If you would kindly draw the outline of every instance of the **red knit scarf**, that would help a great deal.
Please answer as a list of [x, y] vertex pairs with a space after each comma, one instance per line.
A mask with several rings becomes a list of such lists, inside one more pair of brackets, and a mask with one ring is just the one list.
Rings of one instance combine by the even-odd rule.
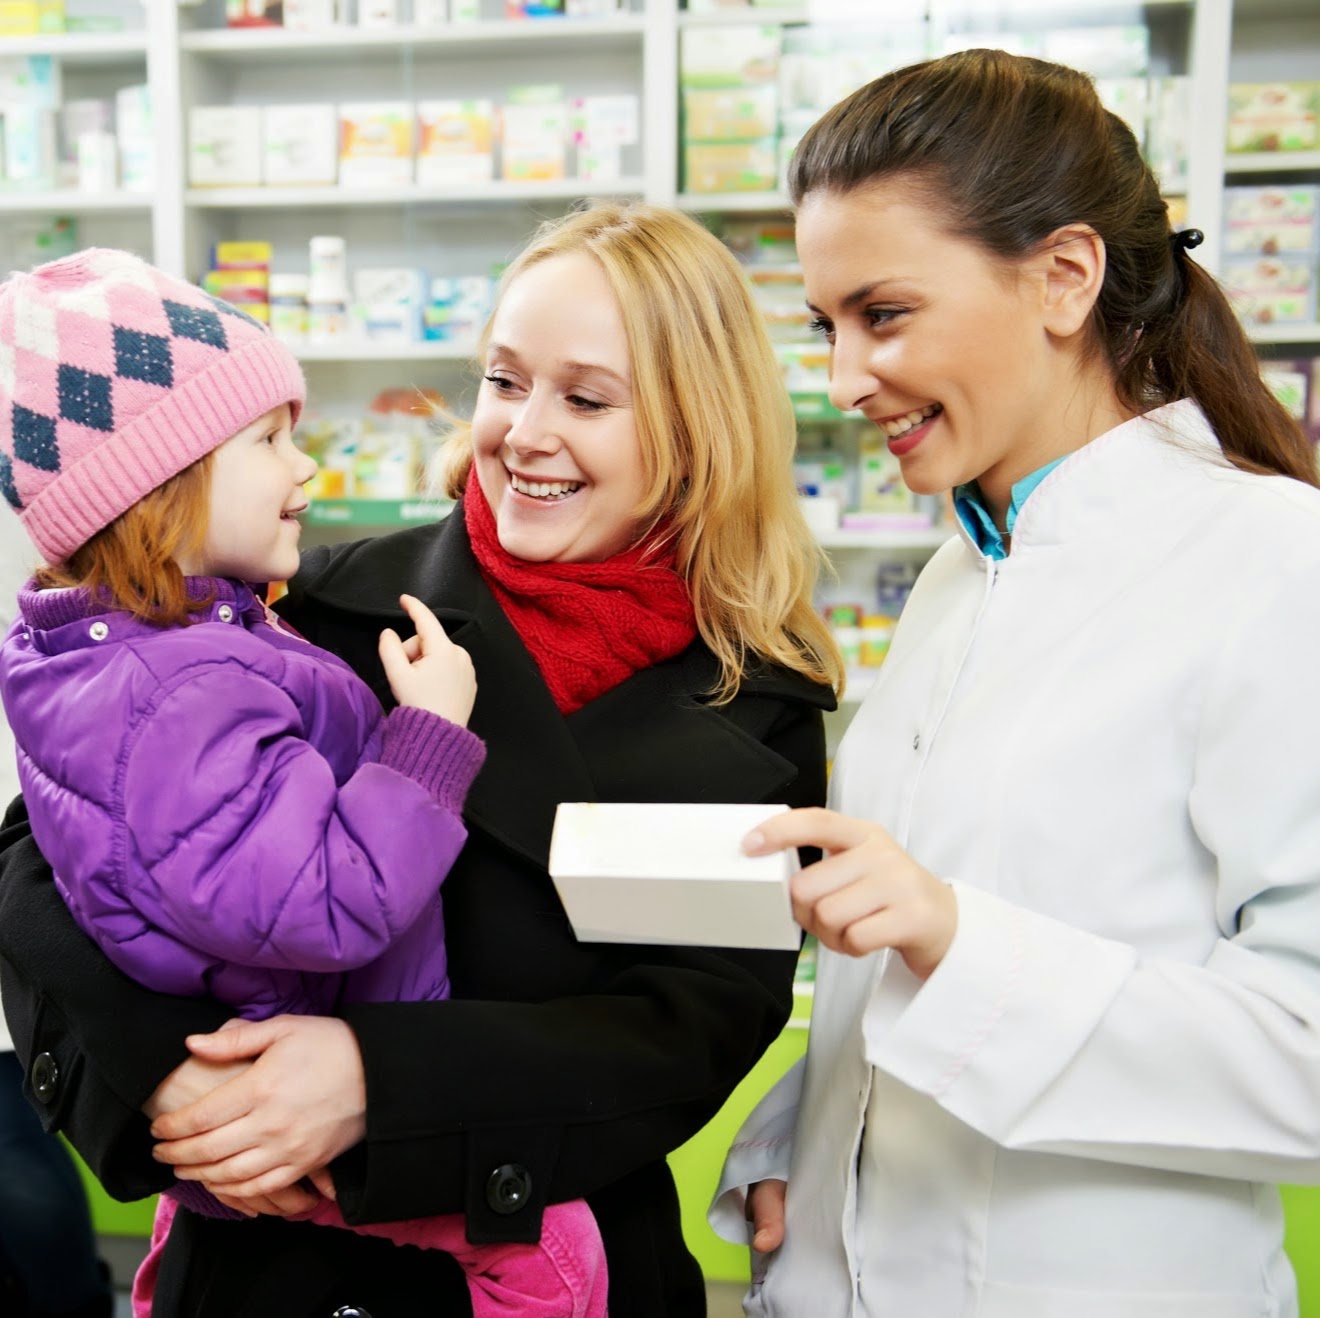
[[463, 503], [470, 543], [486, 582], [538, 666], [561, 714], [570, 714], [636, 672], [677, 654], [687, 647], [696, 635], [695, 617], [687, 585], [676, 571], [673, 549], [654, 551], [646, 541], [601, 562], [527, 562], [508, 553], [499, 543], [495, 519], [474, 473], [467, 481]]

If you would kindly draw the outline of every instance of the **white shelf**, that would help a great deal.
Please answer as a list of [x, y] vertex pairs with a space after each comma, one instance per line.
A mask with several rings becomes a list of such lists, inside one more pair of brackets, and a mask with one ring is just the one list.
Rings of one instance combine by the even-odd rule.
[[153, 197], [149, 194], [117, 191], [105, 193], [90, 192], [73, 189], [18, 193], [0, 192], [0, 215], [11, 213], [44, 213], [56, 215], [139, 211], [145, 214], [151, 210]]
[[340, 362], [345, 363], [366, 362], [448, 361], [467, 362], [474, 360], [476, 344], [444, 341], [422, 341], [396, 344], [367, 342], [352, 340], [343, 343], [309, 344], [297, 345], [292, 349], [302, 362]]
[[[830, 22], [829, 5], [824, 3], [794, 5], [729, 7], [697, 12], [678, 11], [679, 27], [786, 25]], [[965, 22], [967, 28], [994, 27], [1004, 15], [1031, 14], [1047, 9], [1052, 17], [1064, 16], [1058, 0], [1001, 0], [993, 4], [955, 4], [950, 11]], [[1191, 9], [1194, 0], [1076, 0], [1065, 16], [1072, 22], [1085, 18], [1117, 14], [1130, 18], [1133, 11]], [[839, 21], [850, 23], [865, 22], [858, 17], [857, 4], [851, 3]]]
[[1225, 154], [1225, 175], [1268, 173], [1320, 172], [1320, 150], [1314, 151], [1285, 151], [1237, 154]]
[[640, 46], [644, 25], [643, 16], [627, 14], [611, 19], [538, 19], [480, 22], [434, 26], [401, 25], [390, 28], [361, 28], [349, 25], [309, 32], [259, 28], [216, 29], [182, 34], [180, 45], [184, 51], [218, 60], [279, 61], [303, 57], [357, 57], [367, 51], [388, 53], [441, 52], [448, 47], [468, 54], [476, 50], [503, 52], [547, 42], [597, 49], [615, 46]]
[[85, 65], [109, 65], [145, 61], [147, 46], [146, 34], [142, 32], [96, 34], [55, 34], [0, 38], [0, 57], [48, 55], [57, 57], [66, 63]]
[[932, 552], [937, 549], [955, 534], [951, 527], [940, 525], [922, 529], [900, 530], [855, 530], [839, 529], [815, 534], [818, 543], [828, 550], [853, 550], [872, 551], [876, 550], [922, 552]]
[[1266, 345], [1291, 344], [1320, 344], [1320, 322], [1315, 323], [1283, 324], [1265, 326], [1259, 325], [1247, 326], [1248, 336], [1253, 343]]
[[220, 209], [374, 207], [416, 204], [453, 208], [468, 205], [494, 205], [518, 202], [561, 201], [589, 197], [630, 197], [643, 195], [646, 186], [640, 177], [628, 176], [612, 181], [596, 181], [573, 178], [552, 181], [526, 182], [495, 180], [484, 184], [429, 186], [414, 184], [380, 188], [328, 186], [278, 187], [191, 188], [185, 192], [185, 204], [196, 209]]
[[788, 25], [812, 22], [811, 5], [785, 5], [737, 8], [733, 7], [714, 10], [691, 12], [681, 9], [678, 14], [679, 27], [733, 26], [745, 24], [750, 25]]
[[677, 208], [690, 212], [726, 212], [791, 211], [791, 203], [786, 193], [776, 192], [727, 193], [681, 193], [677, 199]]

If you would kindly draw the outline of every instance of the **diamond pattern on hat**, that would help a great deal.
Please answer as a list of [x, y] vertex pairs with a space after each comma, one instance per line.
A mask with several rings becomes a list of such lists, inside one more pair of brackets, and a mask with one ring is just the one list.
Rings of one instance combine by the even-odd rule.
[[264, 331], [266, 327], [250, 315], [237, 306], [213, 295], [207, 294], [208, 298], [220, 312], [241, 320]]
[[109, 432], [114, 430], [114, 418], [111, 403], [111, 381], [109, 377], [61, 362], [58, 369], [59, 415], [65, 419], [76, 422], [91, 429]]
[[60, 469], [60, 454], [56, 436], [56, 420], [15, 403], [12, 409], [12, 426], [14, 457], [42, 471], [55, 472]]
[[87, 249], [81, 256], [82, 263], [88, 272], [97, 276], [108, 286], [131, 285], [158, 295], [158, 287], [169, 282], [169, 278], [146, 263], [121, 251], [110, 249]]
[[20, 303], [16, 308], [14, 335], [15, 345], [28, 350], [50, 360], [59, 360], [60, 349], [55, 322], [55, 310], [53, 306], [32, 300]]
[[73, 311], [91, 316], [101, 321], [109, 321], [111, 313], [105, 287], [98, 283], [89, 283], [80, 287], [59, 295], [53, 301], [59, 311]]
[[114, 330], [115, 370], [118, 376], [170, 388], [174, 381], [173, 361], [169, 340], [161, 336], [115, 326]]
[[194, 340], [222, 350], [228, 350], [228, 340], [223, 326], [216, 312], [198, 307], [190, 307], [169, 299], [162, 300], [172, 330], [177, 336]]
[[[55, 330], [62, 349], [59, 360], [76, 362], [82, 369], [109, 374], [114, 368], [113, 333], [111, 323], [83, 310], [58, 307], [55, 314]], [[25, 370], [24, 363], [20, 362], [19, 371]]]
[[24, 506], [14, 483], [12, 464], [8, 456], [0, 450], [0, 491], [12, 508], [19, 512]]

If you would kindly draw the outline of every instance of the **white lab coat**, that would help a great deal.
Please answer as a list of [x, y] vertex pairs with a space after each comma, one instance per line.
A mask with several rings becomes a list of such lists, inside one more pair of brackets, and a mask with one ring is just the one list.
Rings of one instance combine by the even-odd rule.
[[838, 753], [831, 793], [837, 810], [881, 822], [920, 863], [955, 885], [959, 924], [949, 955], [923, 986], [895, 956], [820, 956], [808, 1057], [754, 1113], [731, 1153], [710, 1219], [726, 1238], [746, 1240], [741, 1188], [769, 1174], [789, 1179], [787, 1235], [747, 1313], [782, 1318], [1274, 1318], [1297, 1313], [1274, 1181], [1320, 1181], [1320, 490], [1229, 468], [1198, 407], [1185, 400], [1109, 431], [1049, 473], [1020, 512], [1008, 560], [991, 563], [962, 534], [938, 551], [912, 594], [878, 685], [859, 709]]

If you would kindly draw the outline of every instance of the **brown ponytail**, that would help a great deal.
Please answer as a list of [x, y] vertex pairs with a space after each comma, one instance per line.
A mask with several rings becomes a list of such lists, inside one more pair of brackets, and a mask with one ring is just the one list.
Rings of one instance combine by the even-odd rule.
[[996, 51], [972, 49], [897, 70], [863, 87], [828, 111], [803, 137], [790, 165], [789, 188], [795, 206], [811, 191], [849, 192], [901, 175], [918, 184], [938, 207], [950, 231], [1009, 261], [1034, 253], [1050, 234], [1071, 223], [1087, 223], [1105, 243], [1107, 272], [1093, 314], [1095, 346], [1109, 364], [1121, 401], [1138, 413], [1187, 396], [1199, 403], [1230, 461], [1245, 470], [1282, 474], [1319, 486], [1314, 455], [1304, 433], [1265, 386], [1249, 340], [1217, 282], [1172, 241], [1166, 205], [1130, 129], [1101, 105], [1091, 80], [1073, 69]]

